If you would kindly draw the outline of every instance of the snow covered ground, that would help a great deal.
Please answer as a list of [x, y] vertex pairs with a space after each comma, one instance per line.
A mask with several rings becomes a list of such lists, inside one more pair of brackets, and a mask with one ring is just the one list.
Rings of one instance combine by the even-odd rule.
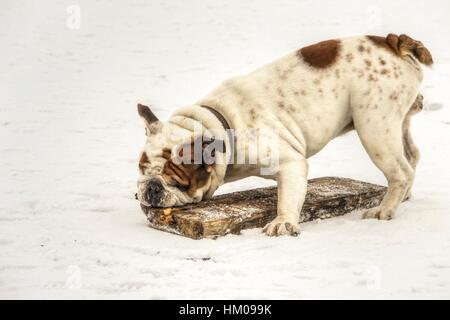
[[[450, 1], [327, 1], [307, 0], [255, 1], [158, 0], [106, 1], [102, 0], [40, 1], [0, 0], [0, 298], [252, 298], [363, 298], [450, 298], [450, 111], [450, 44]], [[427, 108], [413, 120], [413, 134], [422, 152], [412, 200], [402, 205], [394, 221], [362, 221], [357, 213], [326, 221], [303, 224], [301, 237], [268, 238], [255, 229], [215, 240], [196, 241], [150, 229], [134, 197], [138, 155], [144, 142], [144, 129], [136, 111], [136, 102], [153, 104], [160, 118], [166, 118], [175, 108], [195, 102], [226, 77], [247, 72], [288, 52], [318, 40], [357, 34], [387, 34], [388, 32], [407, 33], [425, 43], [435, 56], [435, 70], [427, 70], [423, 88]], [[334, 141], [310, 161], [310, 177], [337, 175], [385, 184], [384, 178], [369, 160], [353, 132]], [[267, 184], [272, 182], [254, 178], [223, 186], [220, 193]]]

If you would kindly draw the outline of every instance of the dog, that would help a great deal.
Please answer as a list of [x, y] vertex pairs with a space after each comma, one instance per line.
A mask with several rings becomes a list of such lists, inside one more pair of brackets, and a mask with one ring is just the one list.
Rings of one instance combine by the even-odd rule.
[[[277, 217], [262, 229], [267, 236], [299, 235], [298, 217], [305, 198], [307, 188], [308, 158], [320, 151], [329, 141], [350, 130], [355, 130], [372, 161], [384, 174], [388, 183], [387, 191], [380, 205], [363, 212], [363, 218], [392, 219], [400, 203], [409, 196], [420, 154], [410, 135], [410, 118], [422, 109], [422, 97], [418, 90], [424, 75], [420, 65], [432, 66], [433, 60], [430, 51], [420, 42], [406, 35], [390, 34], [386, 37], [376, 36], [363, 36], [329, 40], [301, 48], [249, 74], [232, 78], [224, 82], [197, 103], [177, 110], [166, 123], [160, 122], [147, 106], [138, 105], [138, 111], [145, 123], [147, 140], [139, 161], [138, 198], [143, 206], [162, 207], [178, 206], [210, 198], [221, 184], [248, 176], [261, 175], [261, 156], [256, 156], [254, 163], [239, 164], [236, 160], [236, 154], [243, 154], [246, 160], [258, 146], [251, 134], [239, 139], [228, 133], [234, 130], [272, 131], [278, 134], [278, 170], [263, 177], [277, 180], [278, 187]], [[200, 152], [208, 149], [213, 156], [208, 159], [200, 155], [200, 161], [192, 161], [198, 152], [180, 150], [189, 145], [194, 149], [200, 144]], [[194, 134], [194, 127], [200, 128], [200, 133]]]

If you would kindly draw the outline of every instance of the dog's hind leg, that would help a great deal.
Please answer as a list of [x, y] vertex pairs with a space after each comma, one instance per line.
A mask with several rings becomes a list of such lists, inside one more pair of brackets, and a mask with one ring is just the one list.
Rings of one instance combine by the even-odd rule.
[[[353, 111], [353, 119], [356, 130], [364, 147], [375, 165], [382, 171], [388, 182], [388, 186], [387, 191], [379, 207], [370, 209], [363, 214], [363, 218], [376, 218], [386, 220], [392, 219], [398, 206], [404, 198], [411, 186], [414, 178], [414, 171], [405, 154], [403, 139], [403, 121], [411, 104], [403, 106], [389, 98], [380, 100], [375, 104], [371, 100], [365, 101], [365, 104], [360, 104], [352, 107]], [[381, 103], [386, 104], [381, 107]]]
[[403, 122], [403, 141], [405, 154], [414, 171], [420, 159], [420, 153], [411, 136], [410, 127], [411, 117], [419, 112], [423, 109], [423, 97], [419, 94], [409, 110]]
[[[402, 130], [403, 132], [403, 141], [405, 157], [406, 157], [412, 168], [415, 171], [420, 158], [420, 153], [411, 136], [410, 127], [411, 117], [419, 112], [423, 109], [423, 97], [419, 94], [408, 112], [403, 122]], [[411, 187], [405, 196], [405, 200], [411, 196]]]
[[412, 138], [410, 131], [410, 116], [407, 116], [404, 121], [403, 124], [403, 142], [405, 155], [408, 161], [414, 170], [416, 168], [420, 158], [420, 153]]

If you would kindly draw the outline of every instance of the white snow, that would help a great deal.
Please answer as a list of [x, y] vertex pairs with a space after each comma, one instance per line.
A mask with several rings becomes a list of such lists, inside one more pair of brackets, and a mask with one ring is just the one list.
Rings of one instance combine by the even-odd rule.
[[[450, 140], [449, 84], [450, 76], [450, 1], [319, 1], [315, 0], [247, 1], [235, 0], [213, 1], [192, 0], [114, 1], [33, 1], [1, 0], [0, 8], [0, 298], [137, 298], [141, 299], [168, 298], [288, 298], [450, 298]], [[423, 88], [427, 108], [413, 120], [413, 133], [422, 153], [411, 201], [401, 205], [394, 221], [361, 220], [359, 213], [302, 225], [302, 234], [298, 237], [267, 238], [255, 229], [214, 240], [192, 240], [149, 228], [134, 196], [138, 154], [144, 142], [144, 129], [136, 111], [136, 102], [150, 103], [163, 120], [176, 108], [194, 102], [227, 77], [247, 72], [301, 46], [329, 38], [363, 34], [383, 34], [405, 32], [422, 41], [431, 49], [436, 61], [434, 70], [427, 70]], [[310, 161], [310, 176], [342, 176], [383, 184], [384, 178], [367, 157], [355, 134], [351, 133], [334, 141]], [[223, 186], [220, 193], [272, 184], [261, 179], [253, 178]], [[66, 10], [69, 5], [79, 6], [81, 15], [80, 29], [71, 29], [73, 21]]]

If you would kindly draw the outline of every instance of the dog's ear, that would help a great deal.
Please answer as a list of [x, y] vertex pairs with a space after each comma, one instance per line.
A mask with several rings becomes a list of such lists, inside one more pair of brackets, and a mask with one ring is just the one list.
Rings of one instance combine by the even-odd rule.
[[211, 137], [200, 136], [194, 139], [193, 138], [191, 143], [184, 143], [177, 146], [172, 150], [172, 159], [175, 163], [184, 164], [195, 164], [204, 166], [208, 172], [212, 170], [212, 166], [218, 162], [218, 153], [226, 153], [225, 141]]
[[138, 104], [138, 107], [137, 105], [139, 115], [143, 118], [146, 127], [146, 131], [147, 135], [154, 134], [160, 131], [161, 127], [161, 123], [158, 119], [153, 113], [148, 106], [146, 106], [142, 104]]

